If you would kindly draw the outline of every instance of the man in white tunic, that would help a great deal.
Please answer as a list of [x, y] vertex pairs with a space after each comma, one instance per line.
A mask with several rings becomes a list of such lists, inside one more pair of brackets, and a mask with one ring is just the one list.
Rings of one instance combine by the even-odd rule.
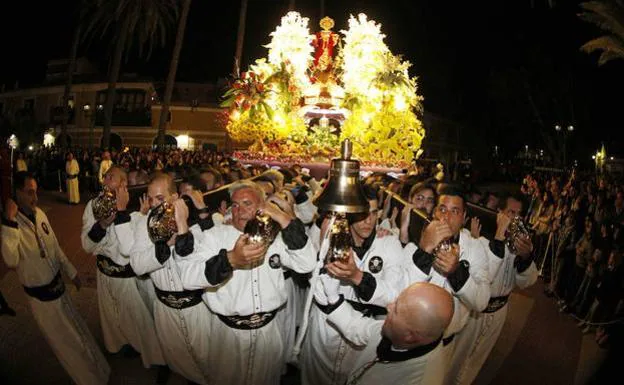
[[93, 199], [87, 203], [82, 220], [81, 238], [83, 249], [95, 257], [97, 268], [97, 283], [100, 320], [106, 348], [110, 353], [117, 353], [127, 344], [140, 353], [145, 368], [155, 365], [165, 365], [159, 341], [155, 331], [153, 318], [138, 289], [136, 275], [131, 266], [129, 257], [121, 253], [119, 240], [112, 224], [125, 222], [131, 220], [125, 210], [128, 202], [127, 179], [126, 172], [119, 167], [114, 166], [109, 169], [104, 178], [104, 184], [111, 191], [115, 191], [118, 213], [96, 221], [93, 212]]
[[65, 289], [65, 285], [61, 275], [61, 269], [80, 289], [80, 282], [76, 270], [62, 251], [45, 213], [37, 207], [37, 183], [31, 174], [22, 171], [14, 177], [17, 205], [11, 198], [7, 201], [5, 215], [2, 219], [2, 254], [5, 262], [9, 268], [16, 269], [19, 279], [25, 290], [34, 317], [40, 329], [60, 362], [75, 383], [80, 385], [107, 384], [110, 372], [109, 366], [83, 319], [78, 313]]
[[120, 242], [122, 254], [129, 255], [132, 268], [138, 275], [149, 274], [155, 288], [157, 300], [154, 304], [154, 317], [156, 329], [166, 362], [171, 369], [193, 382], [199, 384], [209, 384], [208, 370], [210, 362], [208, 354], [209, 334], [211, 319], [207, 308], [202, 302], [202, 290], [191, 291], [183, 289], [177, 258], [183, 256], [192, 259], [196, 246], [193, 235], [188, 228], [188, 209], [185, 202], [178, 198], [173, 180], [168, 174], [157, 174], [148, 185], [148, 197], [152, 210], [165, 202], [174, 206], [177, 231], [168, 241], [153, 243], [148, 234], [147, 220], [149, 216], [140, 214], [133, 217], [118, 221], [115, 225], [115, 231]]
[[[340, 280], [340, 292], [352, 307], [367, 317], [376, 318], [386, 316], [386, 306], [396, 298], [405, 285], [402, 260], [403, 252], [401, 243], [396, 235], [377, 236], [376, 227], [379, 209], [375, 191], [369, 185], [364, 188], [370, 207], [369, 213], [351, 218], [350, 231], [353, 244], [348, 262], [336, 261], [326, 265], [327, 272]], [[362, 347], [353, 345], [342, 335], [338, 329], [327, 323], [328, 309], [316, 302], [310, 310], [309, 326], [303, 343], [301, 356], [302, 380], [303, 385], [322, 384], [343, 384], [362, 351]]]
[[[490, 286], [491, 296], [487, 308], [481, 312], [472, 312], [464, 329], [461, 334], [466, 336], [462, 344], [466, 346], [462, 350], [464, 358], [463, 362], [455, 380], [455, 384], [472, 384], [493, 348], [502, 330], [508, 310], [508, 302], [509, 296], [515, 287], [522, 289], [526, 288], [536, 282], [538, 274], [536, 266], [533, 260], [533, 246], [530, 239], [520, 237], [515, 240], [514, 245], [515, 251], [511, 250], [505, 242], [505, 231], [510, 220], [517, 216], [521, 215], [523, 199], [516, 195], [510, 195], [502, 200], [502, 206], [499, 215], [507, 219], [506, 223], [500, 225], [493, 240], [487, 241], [489, 250], [488, 256], [491, 261], [490, 266]], [[498, 265], [498, 268], [492, 267]]]
[[79, 184], [78, 178], [80, 170], [78, 163], [76, 159], [74, 159], [73, 155], [70, 151], [67, 155], [66, 168], [66, 183], [68, 196], [68, 200], [70, 204], [76, 204], [80, 203]]
[[364, 316], [353, 308], [340, 294], [335, 280], [326, 275], [321, 275], [323, 290], [316, 290], [315, 299], [329, 308], [328, 323], [339, 330], [342, 335], [354, 345], [363, 349], [348, 377], [346, 384], [438, 385], [443, 383], [445, 369], [442, 354], [442, 336], [452, 317], [453, 311], [453, 301], [450, 294], [438, 286], [426, 283], [415, 283], [403, 291], [394, 302], [388, 305], [388, 313], [385, 320], [375, 320]]
[[[210, 335], [212, 368], [211, 376], [215, 383], [257, 385], [268, 385], [279, 384], [281, 371], [284, 364], [286, 346], [283, 320], [288, 294], [283, 271], [287, 268], [299, 273], [309, 273], [316, 265], [316, 251], [306, 235], [304, 226], [294, 215], [285, 202], [273, 196], [265, 204], [263, 190], [253, 182], [239, 181], [230, 187], [232, 206], [232, 225], [218, 225], [205, 232], [205, 243], [211, 250], [203, 261], [181, 264], [182, 278], [185, 289], [191, 290], [209, 288], [204, 294], [204, 300], [216, 317]], [[249, 236], [243, 233], [247, 222], [255, 217], [259, 209], [279, 224], [281, 231], [269, 246], [263, 242], [249, 243]]]
[[[443, 354], [446, 360], [447, 373], [456, 373], [463, 359], [454, 355], [456, 338], [465, 326], [471, 311], [482, 312], [486, 307], [490, 297], [488, 257], [482, 243], [477, 239], [473, 238], [468, 230], [463, 228], [466, 212], [465, 203], [462, 191], [452, 186], [442, 185], [438, 191], [438, 199], [434, 212], [434, 219], [424, 230], [418, 247], [410, 242], [405, 248], [406, 256], [405, 261], [409, 282], [429, 282], [443, 288], [453, 295], [454, 305], [453, 319], [445, 331], [443, 342]], [[449, 241], [452, 245], [449, 250], [436, 248], [444, 241]]]

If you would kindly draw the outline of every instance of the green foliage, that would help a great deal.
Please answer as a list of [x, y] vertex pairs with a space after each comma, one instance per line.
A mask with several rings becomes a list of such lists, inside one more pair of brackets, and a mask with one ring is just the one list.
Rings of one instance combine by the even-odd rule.
[[150, 57], [155, 45], [164, 46], [170, 30], [176, 23], [180, 10], [180, 2], [176, 0], [95, 0], [91, 2], [85, 1], [85, 9], [83, 19], [85, 28], [84, 39], [90, 41], [94, 38], [103, 39], [112, 33], [116, 39], [122, 34], [126, 34], [128, 38], [125, 48], [126, 54], [132, 51], [136, 46], [140, 56]]
[[614, 59], [624, 59], [624, 1], [620, 0], [612, 1], [595, 1], [585, 2], [580, 4], [584, 11], [578, 15], [579, 18], [595, 25], [608, 34], [591, 40], [581, 46], [581, 51], [589, 54], [598, 51], [602, 51], [597, 64], [602, 65]]

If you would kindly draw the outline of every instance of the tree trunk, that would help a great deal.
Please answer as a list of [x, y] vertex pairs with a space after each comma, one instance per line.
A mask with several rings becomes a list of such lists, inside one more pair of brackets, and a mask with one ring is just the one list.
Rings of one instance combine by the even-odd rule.
[[[128, 36], [128, 32], [129, 19], [125, 19], [120, 29], [115, 46], [113, 61], [109, 69], [109, 82], [107, 92], [106, 103], [104, 107], [104, 121], [102, 135], [102, 147], [108, 149], [110, 145], [110, 138], [112, 122], [113, 109], [115, 104], [116, 86], [120, 73], [122, 58]], [[93, 112], [97, 114], [97, 110]]]
[[236, 48], [234, 64], [233, 69], [233, 77], [239, 77], [240, 69], [242, 54], [244, 40], [246, 19], [247, 9], [248, 0], [241, 0], [241, 6], [239, 16], [239, 22], [238, 27]]
[[184, 39], [186, 25], [191, 4], [191, 0], [184, 0], [181, 14], [179, 19], [175, 45], [173, 50], [163, 101], [161, 104], [160, 116], [158, 130], [158, 146], [161, 151], [164, 150], [166, 127], [169, 113], [169, 109], [177, 71], [179, 59]]
[[[70, 109], [68, 103], [73, 81], [73, 74], [75, 69], [77, 56], [78, 47], [80, 42], [81, 22], [80, 17], [74, 31], [67, 73], [67, 77], [62, 100], [62, 107], [63, 109], [61, 125], [61, 138], [60, 145], [63, 149], [67, 147], [67, 127]], [[74, 110], [76, 111], [76, 106], [74, 106]]]

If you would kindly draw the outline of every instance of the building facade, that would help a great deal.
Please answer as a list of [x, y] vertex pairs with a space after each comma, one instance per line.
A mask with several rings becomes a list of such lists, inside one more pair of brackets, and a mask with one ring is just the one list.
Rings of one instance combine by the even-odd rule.
[[[0, 115], [16, 130], [27, 122], [29, 126], [24, 130], [33, 131], [33, 135], [24, 135], [30, 143], [22, 143], [23, 146], [38, 146], [53, 143], [59, 139], [64, 110], [62, 105], [67, 61], [49, 61], [45, 82], [36, 87], [0, 91]], [[167, 125], [166, 145], [192, 149], [205, 147], [222, 149], [225, 144], [225, 130], [218, 120], [222, 109], [216, 105], [216, 88], [213, 84], [195, 83], [177, 83], [174, 89]], [[164, 85], [126, 75], [117, 84], [111, 130], [111, 146], [120, 149], [126, 146], [150, 147], [156, 143], [161, 108], [159, 97], [164, 89]], [[100, 80], [98, 74], [86, 60], [80, 59], [77, 64], [68, 104], [69, 110], [67, 132], [70, 146], [101, 147], [102, 127], [104, 120], [104, 107], [106, 103], [108, 83]]]

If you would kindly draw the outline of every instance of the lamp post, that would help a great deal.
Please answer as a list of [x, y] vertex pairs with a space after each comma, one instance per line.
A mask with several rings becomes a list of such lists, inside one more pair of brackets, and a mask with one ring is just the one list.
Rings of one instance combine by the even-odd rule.
[[83, 105], [83, 110], [84, 116], [87, 121], [89, 125], [89, 141], [88, 145], [90, 150], [94, 149], [93, 148], [94, 131], [95, 119], [95, 114], [93, 110], [93, 109], [89, 103], [87, 103]]
[[567, 143], [568, 135], [570, 135], [574, 130], [574, 126], [569, 124], [566, 128], [556, 123], [555, 127], [555, 131], [562, 134], [563, 138], [563, 152], [562, 156], [563, 160], [563, 163], [564, 169], [567, 165]]

